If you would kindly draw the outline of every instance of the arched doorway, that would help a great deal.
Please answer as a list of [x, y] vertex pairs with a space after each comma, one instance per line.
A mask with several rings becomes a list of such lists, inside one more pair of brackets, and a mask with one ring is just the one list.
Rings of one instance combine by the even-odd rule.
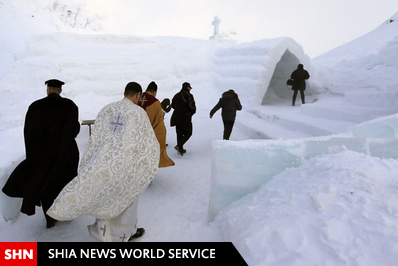
[[298, 58], [287, 49], [276, 66], [270, 82], [267, 89], [262, 101], [262, 105], [266, 105], [278, 103], [282, 101], [286, 101], [286, 99], [291, 99], [293, 92], [286, 86], [286, 82], [290, 77], [291, 73], [295, 70], [300, 62]]

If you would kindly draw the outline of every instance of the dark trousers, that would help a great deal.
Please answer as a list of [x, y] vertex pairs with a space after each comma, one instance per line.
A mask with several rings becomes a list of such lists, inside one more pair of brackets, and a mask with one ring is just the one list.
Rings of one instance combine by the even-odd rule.
[[43, 211], [47, 224], [47, 226], [48, 228], [52, 226], [57, 220], [54, 219], [46, 214], [46, 213], [48, 210], [52, 205], [54, 201], [54, 199], [50, 200], [46, 199], [46, 200], [41, 201], [41, 203]]
[[[296, 98], [299, 90], [295, 89], [297, 90], [294, 90], [294, 91], [292, 102], [293, 107], [295, 104]], [[305, 104], [305, 99], [304, 90], [300, 90], [300, 92], [302, 104]]]
[[[47, 228], [54, 226], [54, 225], [57, 220], [47, 215], [46, 213], [50, 208], [52, 205], [58, 194], [56, 191], [60, 191], [62, 190], [58, 188], [60, 187], [54, 187], [53, 186], [54, 190], [50, 190], [44, 193], [40, 201], [42, 208], [47, 224]], [[58, 184], [62, 186], [66, 186], [67, 183], [62, 183]], [[77, 171], [76, 174], [77, 176]]]
[[192, 135], [193, 130], [192, 123], [193, 122], [187, 122], [177, 125], [176, 126], [177, 143], [178, 147], [182, 149], [184, 144], [187, 142]]
[[224, 127], [224, 131], [223, 138], [225, 140], [229, 140], [233, 127], [234, 123], [234, 121], [227, 121], [223, 120]]

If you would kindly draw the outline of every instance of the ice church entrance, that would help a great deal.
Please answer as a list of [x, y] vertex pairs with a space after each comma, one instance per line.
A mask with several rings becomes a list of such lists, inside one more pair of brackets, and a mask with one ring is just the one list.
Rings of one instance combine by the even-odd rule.
[[287, 49], [283, 55], [280, 60], [276, 65], [271, 79], [269, 83], [264, 96], [262, 100], [262, 105], [266, 105], [278, 103], [287, 99], [291, 100], [293, 93], [286, 85], [286, 81], [290, 78], [291, 73], [295, 70], [300, 62], [298, 58], [292, 53]]

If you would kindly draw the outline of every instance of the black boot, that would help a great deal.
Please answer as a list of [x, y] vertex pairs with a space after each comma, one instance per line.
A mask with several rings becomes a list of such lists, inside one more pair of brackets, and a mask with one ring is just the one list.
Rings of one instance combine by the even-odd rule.
[[177, 145], [174, 147], [176, 149], [179, 155], [183, 156], [186, 152], [186, 150], [182, 148]]
[[55, 226], [55, 225], [57, 221], [57, 220], [54, 219], [50, 217], [47, 214], [45, 215], [46, 219], [46, 228], [49, 229]]
[[145, 229], [143, 228], [138, 228], [135, 234], [130, 237], [128, 241], [129, 242], [133, 241], [133, 240], [138, 238], [144, 235], [145, 231]]

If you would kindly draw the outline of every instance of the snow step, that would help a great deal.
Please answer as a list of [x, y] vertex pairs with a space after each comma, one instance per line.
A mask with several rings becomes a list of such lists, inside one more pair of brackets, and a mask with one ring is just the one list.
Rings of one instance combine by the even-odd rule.
[[344, 121], [356, 123], [360, 123], [371, 120], [377, 118], [381, 116], [386, 116], [397, 112], [398, 110], [397, 108], [387, 108], [377, 107], [361, 106], [357, 105], [347, 104], [347, 99], [345, 98], [338, 101], [334, 101], [333, 104], [321, 102], [319, 102], [312, 104], [306, 104], [301, 107], [300, 113], [306, 115], [313, 117], [334, 120], [340, 121]]
[[293, 131], [280, 125], [271, 122], [263, 119], [259, 119], [257, 115], [253, 114], [250, 116], [248, 116], [243, 119], [239, 119], [235, 121], [237, 128], [238, 128], [251, 139], [282, 139], [280, 138], [289, 139], [298, 138], [311, 137], [312, 135], [306, 133], [301, 131]]
[[[316, 117], [310, 112], [318, 107], [312, 107], [313, 104], [305, 104], [307, 105], [295, 106], [295, 107], [283, 105], [263, 106], [248, 108], [245, 109], [253, 115], [253, 119], [257, 117], [257, 122], [249, 121], [238, 121], [241, 127], [246, 129], [246, 133], [250, 135], [248, 130], [252, 131], [251, 136], [256, 135], [260, 138], [270, 138], [274, 139], [285, 138], [296, 138], [318, 136], [324, 136], [334, 134], [344, 133], [357, 123], [352, 122], [352, 121], [333, 119], [326, 117], [328, 113], [334, 113], [330, 110], [324, 109], [323, 116]], [[307, 113], [312, 115], [307, 116]]]
[[373, 107], [388, 108], [392, 108], [396, 109], [398, 105], [398, 92], [381, 92], [373, 91], [375, 92], [363, 91], [356, 91], [354, 92], [349, 92], [345, 93], [345, 100], [350, 103], [355, 105], [362, 106]]
[[348, 111], [348, 110], [336, 107], [329, 106], [311, 105], [306, 105], [301, 108], [300, 113], [306, 115], [313, 117], [341, 121], [347, 121], [351, 122], [360, 123], [370, 120], [372, 118], [369, 118], [370, 114], [359, 112], [352, 112], [352, 110]]

